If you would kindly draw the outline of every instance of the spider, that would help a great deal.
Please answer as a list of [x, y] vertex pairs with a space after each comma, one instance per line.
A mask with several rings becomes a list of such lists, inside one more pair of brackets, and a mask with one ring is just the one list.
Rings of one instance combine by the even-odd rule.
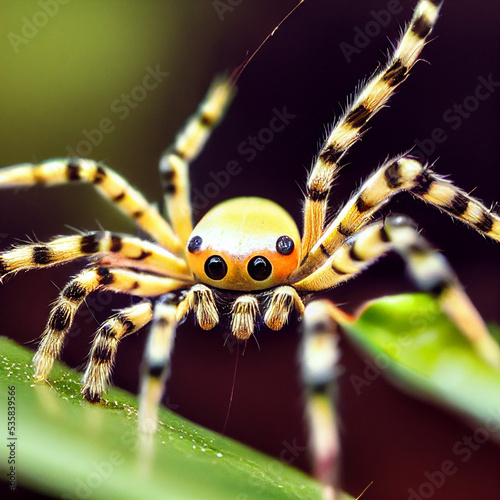
[[113, 170], [101, 163], [79, 158], [52, 160], [38, 164], [23, 164], [0, 170], [0, 187], [88, 182], [126, 214], [154, 241], [104, 231], [61, 237], [48, 242], [17, 246], [0, 254], [0, 272], [2, 277], [19, 271], [51, 266], [83, 258], [90, 264], [63, 288], [50, 316], [34, 361], [37, 378], [47, 379], [54, 360], [58, 357], [77, 310], [90, 293], [103, 289], [145, 298], [113, 316], [100, 327], [93, 342], [81, 392], [90, 402], [98, 402], [105, 393], [120, 340], [151, 323], [150, 335], [145, 355], [146, 369], [142, 385], [140, 425], [146, 431], [156, 427], [156, 411], [168, 371], [169, 358], [177, 324], [191, 313], [201, 328], [208, 331], [227, 318], [229, 335], [246, 342], [261, 322], [272, 330], [281, 330], [293, 313], [304, 317], [305, 340], [303, 377], [307, 390], [316, 476], [326, 485], [325, 496], [331, 495], [332, 473], [337, 451], [333, 412], [325, 397], [332, 385], [336, 357], [335, 324], [343, 315], [331, 302], [310, 300], [314, 293], [333, 288], [354, 277], [383, 255], [394, 250], [403, 257], [418, 288], [436, 295], [443, 309], [461, 328], [489, 363], [499, 364], [499, 356], [484, 325], [442, 255], [434, 250], [407, 217], [395, 215], [382, 219], [375, 215], [394, 196], [404, 190], [458, 219], [484, 235], [500, 241], [500, 218], [477, 200], [432, 171], [432, 167], [405, 153], [383, 162], [331, 221], [327, 220], [328, 196], [347, 152], [362, 135], [369, 120], [378, 112], [408, 75], [430, 35], [438, 16], [441, 1], [419, 0], [409, 25], [387, 63], [373, 74], [334, 125], [320, 151], [307, 180], [302, 234], [291, 217], [277, 203], [259, 198], [238, 198], [218, 204], [193, 228], [189, 186], [189, 165], [200, 153], [213, 128], [220, 122], [235, 92], [232, 79], [217, 79], [200, 107], [162, 157], [160, 167], [167, 218]]

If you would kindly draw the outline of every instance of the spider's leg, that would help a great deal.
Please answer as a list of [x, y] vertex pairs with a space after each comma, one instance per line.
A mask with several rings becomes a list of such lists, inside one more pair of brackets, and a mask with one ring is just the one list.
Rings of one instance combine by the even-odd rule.
[[152, 433], [156, 431], [158, 423], [158, 409], [169, 372], [171, 352], [173, 347], [176, 329], [176, 306], [166, 301], [160, 301], [155, 305], [152, 324], [145, 351], [142, 369], [139, 414], [139, 430], [144, 433]]
[[185, 282], [170, 278], [146, 274], [124, 269], [101, 266], [96, 266], [85, 270], [76, 276], [64, 287], [55, 303], [51, 312], [38, 349], [34, 357], [35, 373], [35, 378], [46, 379], [53, 365], [53, 361], [59, 357], [65, 338], [71, 327], [77, 310], [87, 296], [95, 290], [108, 290], [143, 297], [151, 297], [163, 294], [185, 286]]
[[295, 276], [301, 278], [318, 268], [344, 241], [369, 222], [372, 216], [396, 194], [404, 190], [444, 211], [488, 237], [500, 241], [500, 216], [489, 210], [480, 202], [447, 180], [434, 173], [431, 168], [410, 157], [403, 156], [389, 160], [373, 173], [326, 228], [323, 234], [311, 250], [307, 265], [300, 267]]
[[356, 233], [332, 254], [325, 264], [309, 276], [292, 285], [301, 292], [324, 290], [335, 286], [349, 279], [362, 271], [383, 255], [390, 251], [397, 251], [405, 261], [410, 275], [418, 288], [435, 296], [442, 309], [467, 337], [480, 356], [494, 366], [500, 366], [500, 349], [489, 333], [484, 322], [463, 289], [444, 256], [430, 245], [424, 237], [419, 234], [411, 220], [407, 217], [392, 215], [385, 220], [370, 224]]
[[361, 229], [332, 253], [328, 259], [317, 269], [309, 275], [292, 284], [295, 289], [303, 293], [325, 290], [332, 288], [354, 277], [365, 269], [381, 256], [392, 249], [390, 241], [384, 232], [384, 225], [382, 221], [377, 221]]
[[264, 321], [267, 327], [273, 330], [280, 330], [287, 322], [293, 308], [301, 317], [304, 312], [304, 305], [302, 300], [295, 289], [290, 286], [286, 285], [277, 287], [270, 291], [268, 296], [264, 305]]
[[149, 323], [152, 318], [152, 303], [148, 300], [139, 303], [124, 309], [103, 323], [97, 332], [93, 341], [88, 364], [84, 376], [81, 394], [89, 401], [93, 403], [99, 402], [108, 385], [117, 351], [118, 345], [122, 338], [136, 332]]
[[305, 309], [303, 324], [303, 339], [300, 359], [301, 365], [302, 378], [306, 394], [306, 410], [312, 459], [313, 475], [323, 484], [323, 500], [332, 500], [336, 499], [336, 492], [339, 464], [339, 441], [335, 408], [335, 399], [336, 366], [338, 358], [337, 339], [337, 324], [332, 313], [333, 304], [325, 300], [309, 302]]
[[22, 164], [0, 169], [0, 188], [9, 187], [39, 185], [49, 186], [79, 181], [93, 184], [98, 192], [118, 206], [122, 211], [136, 221], [138, 226], [173, 253], [177, 254], [182, 251], [183, 246], [169, 225], [154, 206], [149, 203], [140, 192], [135, 189], [123, 178], [104, 164], [85, 159], [55, 159], [36, 164]]
[[466, 293], [444, 256], [433, 248], [425, 238], [418, 233], [411, 220], [403, 216], [394, 216], [390, 223], [386, 223], [385, 232], [392, 242], [394, 248], [406, 263], [409, 275], [419, 288], [435, 295], [443, 311], [462, 331], [482, 358], [493, 366], [500, 367], [500, 347], [490, 334], [484, 321]]
[[324, 143], [308, 179], [304, 213], [304, 232], [302, 248], [303, 262], [307, 262], [309, 252], [322, 233], [327, 209], [328, 197], [331, 185], [339, 170], [339, 162], [345, 153], [361, 136], [365, 125], [386, 103], [398, 85], [405, 80], [413, 66], [416, 62], [437, 19], [441, 1], [435, 0], [419, 0], [411, 21], [392, 55], [386, 64], [374, 73], [348, 107], [343, 115], [336, 123]]
[[165, 199], [166, 211], [175, 232], [179, 237], [181, 241], [185, 246], [193, 228], [189, 181], [189, 165], [198, 155], [204, 146], [213, 128], [219, 123], [232, 99], [235, 90], [229, 80], [220, 78], [215, 80], [197, 111], [188, 121], [184, 128], [177, 136], [173, 145], [168, 148], [162, 156], [160, 163], [160, 172]]
[[105, 261], [107, 265], [114, 265], [118, 267], [129, 267], [138, 268], [175, 278], [192, 281], [190, 273], [184, 260], [176, 256], [157, 244], [126, 235], [120, 235], [106, 231], [102, 232], [90, 232], [83, 235], [78, 235], [58, 237], [47, 243], [38, 243], [16, 246], [9, 250], [0, 253], [0, 278], [4, 275], [22, 270], [26, 270], [47, 267], [83, 258]]

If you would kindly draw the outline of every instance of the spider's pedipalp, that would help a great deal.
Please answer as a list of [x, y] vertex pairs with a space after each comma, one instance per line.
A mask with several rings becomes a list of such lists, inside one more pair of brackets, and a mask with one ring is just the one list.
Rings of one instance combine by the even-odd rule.
[[190, 288], [183, 300], [178, 305], [176, 316], [178, 323], [182, 321], [190, 311], [193, 311], [196, 320], [201, 328], [205, 330], [209, 330], [215, 327], [219, 322], [219, 314], [215, 299], [215, 292], [210, 288], [202, 284], [196, 284]]
[[360, 137], [367, 122], [385, 105], [397, 86], [403, 82], [416, 62], [437, 19], [441, 1], [433, 0], [419, 0], [412, 19], [388, 62], [370, 78], [339, 120], [324, 143], [308, 179], [304, 212], [304, 234], [302, 244], [303, 263], [307, 265], [310, 251], [322, 234], [327, 208], [330, 187], [337, 174], [339, 161], [346, 152]]
[[34, 363], [36, 368], [35, 377], [41, 379], [47, 379], [55, 359], [59, 357], [65, 338], [71, 327], [77, 310], [87, 296], [98, 289], [125, 293], [142, 297], [152, 297], [161, 295], [180, 288], [185, 285], [182, 281], [118, 268], [110, 268], [103, 266], [96, 266], [83, 271], [71, 280], [62, 290], [51, 312], [38, 349], [34, 357]]
[[17, 246], [7, 251], [0, 253], [0, 276], [7, 273], [51, 266], [68, 262], [81, 258], [100, 259], [108, 264], [118, 267], [131, 267], [139, 269], [154, 271], [156, 273], [183, 280], [191, 281], [190, 273], [185, 261], [158, 245], [132, 236], [121, 235], [106, 231], [102, 232], [91, 232], [80, 235], [58, 237], [47, 243], [37, 243]]
[[177, 254], [182, 251], [182, 245], [170, 226], [154, 206], [147, 201], [142, 194], [131, 186], [125, 179], [108, 167], [92, 160], [75, 158], [77, 159], [59, 159], [49, 160], [39, 164], [22, 164], [0, 169], [0, 188], [7, 187], [41, 185], [48, 186], [76, 182], [84, 182], [92, 184], [103, 196], [118, 206], [120, 210], [136, 221], [138, 226], [173, 253]]
[[259, 312], [259, 303], [257, 297], [250, 295], [241, 295], [234, 301], [231, 312], [231, 322], [230, 326], [231, 332], [237, 339], [244, 340], [249, 339], [255, 330], [257, 316]]
[[188, 121], [184, 128], [177, 136], [173, 145], [166, 150], [160, 161], [160, 173], [165, 199], [166, 211], [175, 232], [180, 239], [183, 245], [185, 245], [192, 231], [192, 211], [190, 197], [189, 174], [189, 165], [198, 155], [203, 148], [211, 132], [221, 120], [235, 93], [235, 89], [228, 79], [219, 78], [215, 80], [197, 111]]
[[264, 316], [264, 321], [267, 327], [273, 330], [280, 330], [287, 323], [292, 310], [295, 310], [301, 318], [305, 310], [302, 300], [294, 288], [290, 286], [281, 286], [273, 289], [267, 299], [264, 307], [265, 311]]
[[103, 323], [97, 332], [92, 344], [87, 367], [84, 375], [81, 393], [89, 402], [96, 403], [100, 401], [108, 385], [110, 378], [119, 343], [123, 337], [136, 332], [149, 323], [153, 316], [152, 303], [148, 300], [139, 303], [124, 309]]

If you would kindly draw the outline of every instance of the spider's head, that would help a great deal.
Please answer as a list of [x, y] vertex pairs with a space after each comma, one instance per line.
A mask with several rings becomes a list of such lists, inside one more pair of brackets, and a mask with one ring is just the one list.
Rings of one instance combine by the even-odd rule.
[[187, 245], [186, 253], [188, 264], [197, 281], [222, 289], [242, 291], [252, 291], [261, 290], [283, 284], [297, 267], [300, 261], [300, 237], [298, 229], [292, 217], [282, 208], [274, 202], [262, 198], [247, 197], [228, 200], [210, 210], [195, 227]]

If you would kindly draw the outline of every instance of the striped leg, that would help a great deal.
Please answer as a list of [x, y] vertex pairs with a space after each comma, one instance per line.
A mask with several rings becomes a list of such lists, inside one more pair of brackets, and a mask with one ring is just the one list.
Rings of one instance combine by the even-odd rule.
[[308, 264], [299, 268], [296, 274], [297, 278], [305, 276], [320, 266], [348, 238], [369, 222], [372, 216], [396, 194], [402, 191], [408, 191], [415, 196], [440, 209], [486, 236], [500, 242], [500, 216], [489, 210], [480, 202], [432, 171], [430, 166], [424, 165], [412, 158], [403, 156], [389, 160], [373, 173], [328, 226], [309, 254]]
[[152, 205], [136, 190], [130, 186], [126, 180], [105, 165], [86, 159], [56, 159], [37, 164], [22, 164], [0, 169], [0, 187], [7, 187], [41, 185], [55, 185], [78, 181], [89, 183], [94, 185], [98, 192], [114, 203], [126, 214], [136, 221], [138, 226], [173, 253], [177, 254], [183, 250], [182, 245], [170, 226], [160, 214], [156, 208]]
[[323, 500], [333, 500], [337, 498], [337, 491], [339, 467], [339, 441], [337, 425], [337, 419], [334, 404], [335, 391], [336, 365], [339, 356], [337, 346], [337, 327], [332, 310], [335, 306], [326, 300], [318, 300], [308, 304], [305, 309], [303, 325], [303, 338], [301, 354], [301, 365], [302, 377], [306, 393], [306, 413], [308, 422], [310, 446], [312, 454], [313, 475], [323, 484]]
[[149, 323], [153, 317], [151, 301], [147, 300], [122, 310], [117, 314], [106, 321], [99, 329], [92, 344], [88, 365], [84, 375], [83, 384], [81, 393], [89, 402], [96, 403], [100, 401], [106, 389], [109, 382], [119, 343], [122, 338], [136, 332]]
[[385, 234], [383, 222], [378, 221], [362, 229], [335, 251], [322, 266], [308, 276], [292, 285], [297, 291], [305, 293], [324, 290], [334, 287], [356, 276], [370, 265], [378, 258], [392, 249], [390, 241]]
[[160, 162], [160, 172], [165, 198], [166, 210], [174, 230], [185, 246], [192, 231], [192, 214], [190, 198], [189, 177], [189, 165], [197, 156], [204, 146], [212, 130], [221, 120], [236, 91], [228, 79], [217, 79], [212, 85], [196, 113], [189, 119], [186, 125], [176, 138], [174, 144], [165, 151]]
[[157, 244], [129, 236], [123, 236], [106, 231], [102, 232], [91, 232], [81, 235], [58, 237], [47, 243], [38, 243], [16, 246], [10, 250], [0, 253], [0, 278], [8, 273], [51, 266], [82, 258], [93, 258], [109, 264], [124, 267], [131, 267], [154, 271], [159, 274], [190, 281], [192, 280], [185, 261]]
[[359, 273], [388, 251], [397, 251], [405, 261], [411, 278], [421, 290], [435, 295], [442, 309], [461, 330], [481, 357], [494, 366], [500, 366], [500, 349], [489, 333], [483, 321], [465, 293], [443, 255], [436, 250], [419, 234], [411, 220], [403, 216], [391, 216], [386, 219], [385, 223], [377, 222], [362, 229], [332, 255], [323, 266], [306, 278], [293, 285], [298, 291], [318, 291], [333, 287]]
[[394, 248], [406, 262], [410, 276], [420, 289], [432, 293], [436, 296], [443, 311], [462, 331], [480, 356], [487, 362], [493, 366], [500, 367], [500, 348], [496, 342], [491, 336], [483, 320], [465, 292], [443, 255], [435, 250], [416, 230], [405, 216], [395, 216], [390, 224], [386, 224], [385, 231], [393, 243]]
[[102, 266], [95, 266], [82, 272], [72, 279], [62, 290], [51, 312], [40, 344], [34, 358], [34, 364], [36, 369], [35, 378], [46, 379], [50, 373], [54, 360], [59, 357], [66, 336], [72, 325], [76, 311], [89, 294], [98, 289], [126, 293], [136, 296], [147, 297], [157, 296], [182, 287], [184, 283], [174, 279], [144, 274], [133, 271]]
[[176, 306], [167, 302], [159, 301], [155, 306], [153, 321], [144, 356], [142, 374], [139, 410], [139, 428], [141, 432], [149, 434], [156, 431], [158, 424], [158, 409], [164, 390], [166, 380], [169, 374], [171, 352], [173, 347], [176, 328]]
[[405, 80], [418, 58], [437, 19], [441, 1], [437, 0], [419, 0], [412, 19], [389, 61], [369, 79], [333, 128], [322, 148], [308, 179], [304, 215], [304, 232], [302, 254], [306, 263], [310, 250], [322, 234], [327, 206], [327, 200], [331, 185], [338, 172], [340, 160], [345, 153], [360, 137], [367, 122], [385, 105], [397, 86]]

